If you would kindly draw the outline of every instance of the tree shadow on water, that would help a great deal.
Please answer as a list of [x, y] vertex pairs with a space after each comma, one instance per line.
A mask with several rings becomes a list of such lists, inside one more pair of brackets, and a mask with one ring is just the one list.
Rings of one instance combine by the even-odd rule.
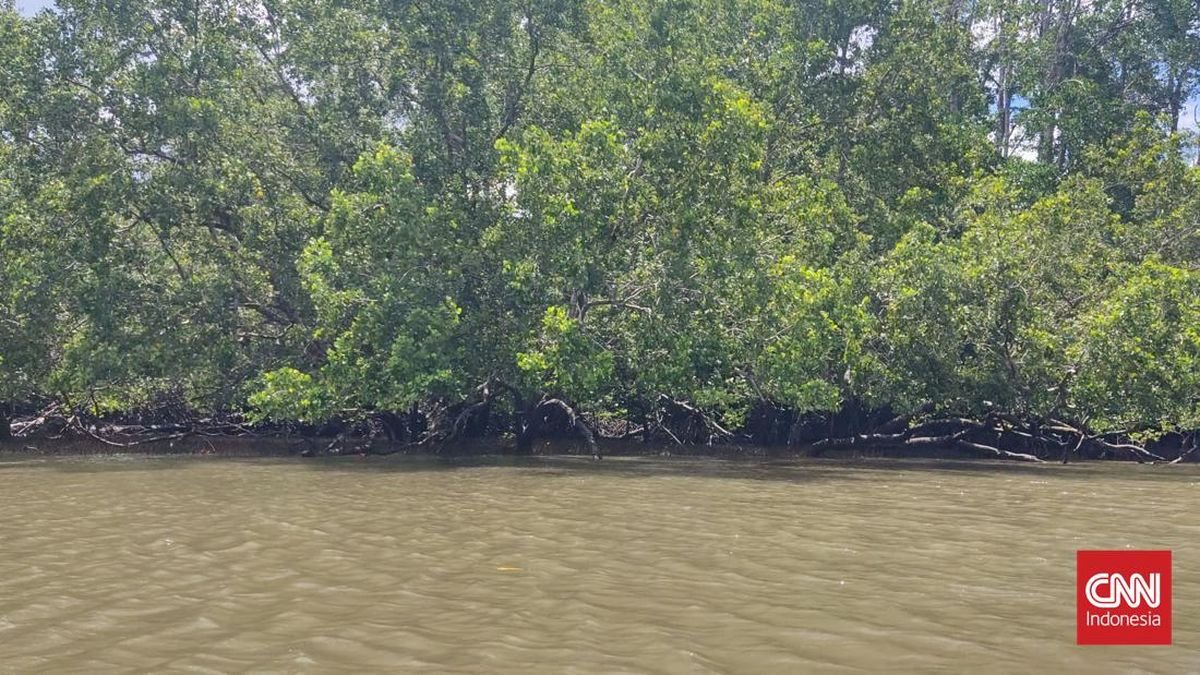
[[1089, 462], [1064, 465], [1055, 462], [1031, 463], [996, 460], [908, 458], [778, 458], [756, 457], [739, 458], [700, 456], [618, 456], [597, 460], [585, 455], [552, 454], [527, 456], [492, 455], [472, 456], [405, 455], [354, 457], [331, 457], [303, 460], [304, 466], [318, 471], [405, 472], [510, 469], [538, 476], [578, 478], [596, 476], [638, 479], [699, 478], [795, 482], [879, 480], [888, 476], [912, 476], [926, 473], [931, 479], [940, 474], [1028, 480], [1076, 480], [1121, 479], [1165, 481], [1196, 480], [1199, 472], [1195, 466], [1140, 465], [1126, 462]]
[[963, 458], [844, 457], [771, 457], [760, 454], [743, 456], [705, 455], [694, 449], [685, 454], [637, 454], [627, 453], [596, 460], [587, 455], [569, 454], [510, 455], [506, 454], [431, 454], [351, 455], [312, 457], [290, 456], [253, 456], [225, 454], [91, 454], [87, 455], [0, 453], [0, 475], [12, 471], [49, 470], [65, 473], [93, 473], [119, 471], [184, 471], [219, 464], [257, 470], [276, 466], [283, 470], [300, 467], [317, 472], [356, 472], [389, 474], [504, 470], [521, 472], [530, 476], [585, 478], [589, 476], [637, 479], [696, 478], [790, 482], [878, 480], [890, 476], [949, 475], [1031, 480], [1072, 480], [1121, 479], [1159, 481], [1195, 481], [1200, 474], [1200, 465], [1141, 465], [1127, 462], [1095, 461], [1063, 465], [1055, 462], [1033, 463]]

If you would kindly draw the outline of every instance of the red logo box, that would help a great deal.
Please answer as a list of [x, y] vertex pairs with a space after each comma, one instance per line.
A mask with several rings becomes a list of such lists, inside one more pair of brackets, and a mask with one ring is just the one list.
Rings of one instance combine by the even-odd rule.
[[1171, 616], [1171, 550], [1136, 550], [1090, 551], [1079, 550], [1077, 556], [1077, 645], [1169, 645], [1172, 641]]

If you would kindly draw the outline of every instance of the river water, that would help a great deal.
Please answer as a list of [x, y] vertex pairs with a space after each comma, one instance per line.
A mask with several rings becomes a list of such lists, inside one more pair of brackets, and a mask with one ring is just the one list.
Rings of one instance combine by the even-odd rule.
[[[1200, 672], [1200, 466], [1031, 465], [893, 461], [760, 463], [681, 459], [546, 459], [456, 463], [373, 457], [323, 460], [117, 458], [0, 460], [0, 671], [637, 673], [962, 672]], [[1167, 647], [1079, 647], [1074, 644], [1074, 553], [1079, 548], [1173, 548], [1175, 645]]]

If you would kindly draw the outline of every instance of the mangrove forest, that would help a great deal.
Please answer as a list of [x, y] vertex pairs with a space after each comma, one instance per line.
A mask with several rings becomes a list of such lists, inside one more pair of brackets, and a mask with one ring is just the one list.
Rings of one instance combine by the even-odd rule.
[[972, 457], [1182, 461], [1200, 452], [1200, 184], [1195, 123], [1200, 91], [1200, 5], [1192, 0], [524, 0], [65, 0], [34, 14], [0, 0], [0, 437], [89, 439], [115, 446], [194, 435], [294, 434], [331, 439], [330, 453], [373, 439], [430, 449], [471, 438], [517, 453], [558, 438], [600, 455], [613, 438], [660, 447], [719, 445], [803, 449], [936, 448]]

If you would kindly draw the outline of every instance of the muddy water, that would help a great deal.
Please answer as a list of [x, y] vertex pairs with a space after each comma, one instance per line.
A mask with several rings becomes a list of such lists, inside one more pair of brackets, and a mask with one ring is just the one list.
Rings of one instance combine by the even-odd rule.
[[[972, 672], [1200, 672], [1200, 472], [1197, 467], [1055, 466], [903, 462], [746, 464], [708, 460], [554, 459], [462, 464], [382, 458], [315, 461], [112, 458], [102, 459], [3, 460], [0, 465], [0, 671], [644, 673], [917, 671]], [[1074, 646], [1074, 553], [1077, 548], [1173, 548], [1175, 646], [1151, 648], [1091, 648]]]

